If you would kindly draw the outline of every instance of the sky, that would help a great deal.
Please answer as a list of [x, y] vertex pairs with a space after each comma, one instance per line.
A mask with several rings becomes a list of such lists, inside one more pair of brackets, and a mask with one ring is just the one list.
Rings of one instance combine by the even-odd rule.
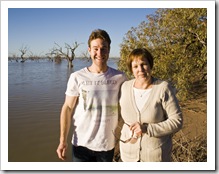
[[90, 34], [93, 30], [99, 28], [107, 31], [111, 38], [111, 46], [110, 57], [119, 57], [120, 53], [120, 45], [125, 35], [132, 27], [136, 27], [143, 21], [147, 21], [146, 15], [154, 14], [157, 9], [155, 8], [8, 8], [8, 44], [9, 56], [16, 55], [20, 56], [20, 52], [19, 49], [26, 46], [33, 55], [42, 56], [49, 52], [55, 46], [55, 42], [64, 49], [65, 43], [71, 45], [76, 41], [81, 44], [75, 51], [77, 57], [86, 52], [88, 47], [87, 41]]

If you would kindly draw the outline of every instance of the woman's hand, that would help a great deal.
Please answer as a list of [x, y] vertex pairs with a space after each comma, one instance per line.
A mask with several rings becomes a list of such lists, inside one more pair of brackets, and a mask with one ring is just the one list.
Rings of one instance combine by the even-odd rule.
[[133, 131], [134, 135], [134, 137], [141, 137], [142, 135], [142, 131], [140, 123], [136, 122], [134, 123], [129, 126], [131, 131]]

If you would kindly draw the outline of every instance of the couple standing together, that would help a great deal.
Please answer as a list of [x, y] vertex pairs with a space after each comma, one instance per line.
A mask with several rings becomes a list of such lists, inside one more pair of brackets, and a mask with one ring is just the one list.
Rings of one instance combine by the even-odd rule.
[[122, 127], [120, 141], [120, 152], [121, 160], [125, 162], [150, 162], [166, 162], [171, 161], [172, 141], [172, 135], [181, 129], [183, 120], [181, 111], [177, 99], [173, 90], [169, 83], [158, 79], [152, 76], [153, 58], [149, 51], [144, 48], [139, 48], [132, 51], [127, 59], [127, 66], [134, 78], [128, 81], [125, 74], [108, 66], [107, 63], [109, 57], [111, 40], [107, 32], [98, 28], [92, 32], [88, 41], [88, 49], [92, 62], [91, 66], [82, 69], [71, 74], [67, 84], [67, 88], [65, 93], [66, 97], [61, 110], [60, 119], [60, 141], [56, 153], [61, 160], [66, 160], [66, 151], [68, 147], [67, 139], [71, 125], [73, 126], [72, 145], [72, 158], [73, 162], [113, 162], [116, 135], [113, 133], [117, 127], [120, 115], [124, 123]]

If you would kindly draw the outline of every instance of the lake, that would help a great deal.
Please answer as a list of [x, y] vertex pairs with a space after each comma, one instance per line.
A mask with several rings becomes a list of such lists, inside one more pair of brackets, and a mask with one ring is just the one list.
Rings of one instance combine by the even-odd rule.
[[[56, 162], [60, 161], [57, 156], [56, 149], [59, 143], [59, 121], [60, 113], [65, 97], [65, 92], [68, 79], [71, 73], [82, 68], [90, 65], [91, 61], [76, 59], [73, 61], [74, 67], [73, 69], [68, 69], [66, 60], [59, 64], [47, 60], [41, 61], [26, 61], [25, 63], [15, 62], [8, 62], [8, 162]], [[117, 65], [118, 59], [108, 59], [108, 65], [117, 69]], [[69, 136], [68, 161], [71, 161], [71, 136]]]

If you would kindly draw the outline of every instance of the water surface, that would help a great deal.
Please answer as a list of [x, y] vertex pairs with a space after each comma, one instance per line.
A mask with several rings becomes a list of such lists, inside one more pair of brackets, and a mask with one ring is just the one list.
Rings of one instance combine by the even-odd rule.
[[[59, 120], [60, 112], [65, 96], [65, 92], [68, 79], [71, 73], [91, 64], [91, 61], [76, 59], [73, 61], [74, 65], [74, 69], [68, 69], [67, 62], [63, 61], [60, 65], [50, 61], [28, 61], [24, 63], [16, 62], [8, 62], [8, 162], [53, 162], [60, 161], [55, 153], [59, 142]], [[109, 59], [108, 65], [117, 69], [117, 59]], [[71, 161], [71, 152], [70, 137], [69, 135], [68, 161]]]

